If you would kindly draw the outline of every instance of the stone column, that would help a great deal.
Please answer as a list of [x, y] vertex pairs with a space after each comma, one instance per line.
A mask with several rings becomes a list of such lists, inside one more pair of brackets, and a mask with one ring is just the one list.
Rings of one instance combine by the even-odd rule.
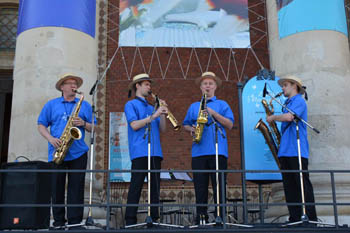
[[[83, 77], [84, 81], [83, 85], [80, 89], [85, 95], [85, 99], [92, 105], [92, 100], [89, 92], [98, 77], [97, 63], [98, 57], [97, 49], [99, 34], [99, 1], [96, 1], [96, 33], [94, 38], [87, 34], [73, 29], [61, 27], [44, 27], [34, 28], [23, 32], [17, 37], [17, 41], [15, 57], [14, 81], [9, 148], [8, 161], [13, 162], [15, 158], [21, 155], [28, 157], [31, 160], [38, 160], [47, 161], [48, 146], [46, 141], [39, 133], [37, 129], [37, 119], [42, 108], [48, 100], [61, 96], [61, 93], [55, 89], [55, 85], [60, 76], [66, 73], [72, 73]], [[93, 182], [93, 203], [100, 202], [100, 195], [103, 183], [102, 178], [97, 182], [94, 175]], [[89, 186], [90, 176], [89, 173], [86, 174], [85, 197], [87, 203], [89, 199]], [[99, 210], [93, 211], [94, 216], [98, 215], [105, 218], [105, 214]], [[88, 146], [90, 146], [90, 134], [86, 133], [85, 140]], [[90, 159], [88, 162], [88, 170], [90, 167]]]
[[[347, 90], [350, 85], [350, 79], [349, 66], [350, 62], [348, 38], [342, 33], [330, 30], [317, 30], [298, 33], [279, 39], [277, 9], [275, 0], [267, 0], [267, 7], [271, 69], [276, 71], [277, 76], [293, 74], [301, 78], [309, 96], [308, 107], [308, 122], [321, 131], [320, 135], [308, 129], [310, 149], [309, 170], [332, 170], [349, 169], [350, 159], [349, 132], [350, 106], [347, 102], [348, 96]], [[311, 178], [314, 188], [316, 202], [327, 203], [332, 202], [332, 194], [330, 173], [312, 173]], [[350, 202], [350, 175], [343, 173], [335, 173], [337, 202]], [[334, 223], [334, 217], [333, 206], [316, 206], [318, 218], [330, 223]], [[285, 202], [282, 183], [273, 185], [273, 202]], [[338, 207], [338, 213], [340, 217], [340, 224], [348, 223], [350, 218], [350, 206]], [[268, 217], [273, 218], [284, 214], [288, 216], [287, 207], [269, 207]]]

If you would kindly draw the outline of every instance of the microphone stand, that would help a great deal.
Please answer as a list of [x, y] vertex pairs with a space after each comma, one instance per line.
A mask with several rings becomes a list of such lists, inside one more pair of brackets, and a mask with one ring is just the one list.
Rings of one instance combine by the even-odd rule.
[[[105, 70], [100, 79], [97, 79], [90, 91], [89, 94], [92, 95], [92, 114], [90, 138], [90, 170], [93, 170], [94, 152], [94, 137], [95, 129], [94, 131], [95, 125], [95, 113], [96, 115], [95, 106], [95, 99], [98, 85], [100, 85], [106, 76], [107, 72], [109, 69], [119, 49], [118, 47], [114, 53]], [[94, 173], [90, 172], [89, 193], [89, 205], [88, 216], [85, 222], [86, 227], [87, 226], [91, 226], [102, 227], [101, 224], [95, 224], [93, 219], [92, 216], [92, 184], [93, 174]], [[107, 223], [107, 231], [109, 228], [109, 223]], [[109, 214], [109, 209], [108, 207], [107, 214], [108, 216]], [[109, 183], [109, 176], [108, 178], [107, 177]]]
[[[222, 223], [226, 224], [224, 225], [243, 227], [254, 227], [250, 225], [248, 225], [231, 223], [223, 222], [220, 216], [219, 195], [221, 190], [223, 189], [219, 189], [219, 172], [218, 174], [219, 169], [218, 140], [218, 130], [222, 138], [226, 138], [220, 127], [219, 127], [217, 122], [215, 118], [208, 112], [208, 116], [212, 119], [212, 121], [215, 126], [215, 139], [216, 159], [216, 181], [217, 199], [217, 216], [215, 222], [216, 226], [222, 225]], [[226, 196], [224, 192], [221, 193], [222, 199], [223, 201], [226, 200]], [[226, 183], [225, 185], [223, 182], [222, 187], [225, 187]], [[225, 176], [225, 173], [221, 173], [221, 174]], [[224, 179], [220, 179], [225, 182], [225, 178]], [[222, 211], [223, 214], [226, 211]]]
[[[151, 167], [151, 122], [147, 123], [145, 132], [143, 138], [144, 139], [145, 139], [147, 135], [148, 139], [148, 144], [147, 142], [148, 148], [148, 163], [147, 180], [148, 190], [147, 188], [148, 196], [147, 216], [144, 223], [142, 223], [130, 225], [125, 226], [125, 229], [130, 228], [138, 227], [146, 225], [149, 229], [150, 228], [155, 225], [161, 226], [172, 227], [176, 227], [183, 228], [183, 226], [172, 225], [170, 224], [166, 224], [155, 222], [153, 222], [151, 215], [151, 171], [150, 173]], [[153, 111], [151, 115], [152, 116], [158, 108], [160, 106], [159, 101], [160, 100], [156, 100]]]
[[[90, 170], [93, 170], [94, 154], [94, 137], [95, 129], [94, 131], [95, 125], [95, 113], [96, 115], [95, 106], [96, 88], [101, 82], [105, 77], [106, 71], [101, 78], [97, 80], [91, 89], [89, 94], [92, 95], [92, 114], [90, 138]], [[91, 208], [92, 202], [92, 186], [93, 174], [94, 173], [90, 172], [89, 191], [89, 205], [88, 215], [86, 219], [85, 224], [86, 226], [90, 226], [103, 227], [99, 224], [96, 224], [93, 219], [92, 214], [92, 206]]]
[[299, 221], [283, 225], [282, 224], [283, 227], [302, 224], [303, 225], [310, 223], [315, 225], [320, 224], [328, 226], [333, 226], [335, 225], [316, 221], [310, 221], [306, 213], [305, 198], [304, 184], [303, 177], [302, 166], [301, 155], [300, 142], [299, 125], [299, 121], [303, 122], [306, 125], [318, 134], [321, 132], [312, 126], [298, 115], [287, 107], [274, 97], [264, 88], [264, 93], [268, 94], [271, 98], [284, 108], [290, 113], [294, 116], [294, 122], [296, 123], [296, 127], [298, 155], [299, 171], [300, 179], [300, 183], [302, 202], [302, 213], [301, 220]]
[[[213, 123], [215, 127], [215, 152], [216, 168], [215, 172], [216, 176], [216, 194], [217, 216], [214, 223], [210, 223], [192, 226], [189, 228], [193, 228], [205, 225], [209, 225], [222, 226], [223, 224], [232, 226], [245, 227], [253, 227], [249, 225], [238, 224], [223, 222], [223, 219], [221, 218], [220, 211], [220, 201], [219, 199], [220, 195], [219, 178], [219, 169], [218, 140], [218, 131], [222, 137], [222, 138], [226, 138], [220, 127], [219, 127], [217, 122], [215, 118], [207, 111], [209, 118], [211, 118]], [[221, 193], [222, 199], [223, 202], [226, 198], [224, 197], [226, 196], [224, 192]], [[225, 187], [225, 178], [221, 179], [223, 182], [222, 187]], [[225, 176], [225, 173], [220, 173]], [[223, 214], [226, 211], [222, 211]]]

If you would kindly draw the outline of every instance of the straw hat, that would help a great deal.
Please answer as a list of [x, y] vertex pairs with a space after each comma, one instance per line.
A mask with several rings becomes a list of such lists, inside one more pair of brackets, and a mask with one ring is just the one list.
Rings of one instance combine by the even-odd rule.
[[201, 76], [201, 77], [196, 78], [195, 82], [198, 86], [203, 81], [201, 80], [208, 78], [213, 79], [216, 83], [218, 88], [219, 87], [220, 87], [222, 83], [221, 79], [216, 76], [215, 73], [208, 71], [206, 72], [204, 72]]
[[64, 82], [65, 81], [68, 79], [74, 79], [77, 83], [77, 88], [79, 88], [83, 83], [83, 79], [81, 77], [71, 74], [64, 74], [57, 82], [55, 86], [58, 91], [61, 91], [60, 86], [61, 88], [61, 86]]
[[299, 92], [300, 94], [304, 94], [305, 93], [305, 89], [306, 87], [302, 85], [302, 83], [301, 79], [293, 75], [289, 75], [285, 76], [279, 79], [278, 82], [278, 83], [281, 87], [285, 81], [288, 81], [296, 84], [299, 88]]
[[136, 84], [143, 81], [148, 81], [152, 83], [154, 82], [152, 81], [154, 80], [150, 79], [149, 75], [145, 73], [142, 73], [134, 76], [132, 81], [128, 86], [128, 93], [129, 91], [128, 97], [130, 98], [132, 90], [135, 84]]

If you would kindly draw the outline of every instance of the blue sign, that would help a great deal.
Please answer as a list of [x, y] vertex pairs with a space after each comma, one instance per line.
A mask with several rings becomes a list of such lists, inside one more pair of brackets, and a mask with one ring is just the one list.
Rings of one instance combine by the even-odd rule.
[[315, 30], [334, 30], [348, 35], [344, 0], [277, 0], [277, 5], [279, 9], [278, 13], [279, 35], [281, 38], [300, 32]]
[[[273, 96], [282, 91], [276, 80], [280, 79], [277, 77], [262, 78], [255, 76], [248, 81], [244, 87], [242, 95], [243, 122], [244, 142], [245, 169], [250, 170], [279, 170], [276, 162], [268, 146], [265, 142], [264, 136], [259, 130], [255, 128], [259, 120], [261, 119], [268, 125], [266, 121], [266, 113], [262, 103], [263, 98], [269, 103], [270, 103], [271, 97], [267, 95], [263, 97], [263, 90], [266, 82], [267, 91]], [[273, 173], [247, 173], [246, 179], [255, 181], [262, 180], [266, 181], [267, 180], [275, 181], [281, 180], [281, 173]], [[281, 114], [281, 106], [273, 100], [271, 103], [273, 106], [275, 114]], [[284, 97], [279, 97], [281, 102], [284, 103]], [[280, 123], [276, 122], [279, 129], [280, 129]]]
[[94, 38], [95, 36], [96, 12], [96, 0], [20, 0], [19, 5], [19, 15], [17, 35], [29, 29], [40, 27], [64, 27], [74, 29], [85, 33]]
[[[131, 170], [131, 163], [129, 155], [128, 140], [128, 129], [126, 117], [124, 112], [110, 112], [110, 116], [109, 143], [109, 168], [111, 171], [116, 170]], [[116, 173], [110, 172], [110, 182], [130, 182], [131, 177], [131, 173], [119, 173], [121, 172]]]

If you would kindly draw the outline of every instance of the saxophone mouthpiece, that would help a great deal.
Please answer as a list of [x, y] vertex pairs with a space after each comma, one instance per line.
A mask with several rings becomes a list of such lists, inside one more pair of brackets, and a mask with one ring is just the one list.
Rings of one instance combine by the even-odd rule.
[[82, 92], [81, 92], [76, 89], [72, 89], [72, 91], [78, 94], [82, 94]]
[[277, 94], [274, 98], [276, 98], [280, 97], [283, 93], [284, 92], [281, 92]]

